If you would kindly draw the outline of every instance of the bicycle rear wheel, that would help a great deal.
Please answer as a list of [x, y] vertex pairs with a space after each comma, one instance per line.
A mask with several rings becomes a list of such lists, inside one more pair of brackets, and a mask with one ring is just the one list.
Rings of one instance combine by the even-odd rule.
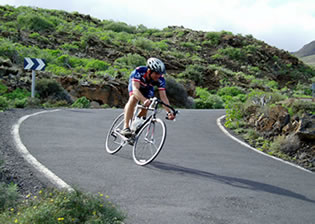
[[107, 134], [105, 144], [106, 151], [111, 154], [113, 154], [117, 152], [121, 149], [125, 142], [123, 138], [118, 134], [123, 128], [124, 124], [124, 113], [122, 113], [115, 119], [112, 125]]
[[142, 127], [140, 131], [137, 136], [133, 149], [133, 158], [136, 163], [141, 166], [146, 165], [154, 160], [160, 152], [163, 147], [166, 137], [166, 125], [161, 119], [157, 118], [151, 121]]

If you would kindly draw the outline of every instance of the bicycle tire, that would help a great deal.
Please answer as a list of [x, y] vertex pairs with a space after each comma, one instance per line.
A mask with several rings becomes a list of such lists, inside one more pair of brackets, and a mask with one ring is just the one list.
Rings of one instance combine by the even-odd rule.
[[[115, 154], [117, 152], [122, 148], [124, 144], [124, 140], [118, 135], [114, 132], [114, 130], [118, 131], [123, 129], [124, 121], [124, 113], [122, 113], [115, 119], [111, 126], [106, 136], [105, 145], [106, 151], [111, 154]], [[112, 145], [113, 143], [113, 147]]]
[[[166, 138], [166, 136], [167, 132], [165, 122], [158, 118], [155, 119], [153, 119], [142, 127], [137, 136], [133, 147], [133, 158], [136, 164], [143, 166], [148, 164], [154, 160], [158, 155], [162, 149], [164, 145]], [[157, 144], [155, 144], [155, 141], [157, 141]]]

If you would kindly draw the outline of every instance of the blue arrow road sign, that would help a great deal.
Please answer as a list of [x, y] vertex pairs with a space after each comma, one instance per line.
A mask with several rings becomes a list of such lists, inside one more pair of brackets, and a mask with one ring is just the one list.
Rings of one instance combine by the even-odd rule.
[[45, 70], [46, 64], [45, 60], [44, 59], [30, 58], [24, 58], [24, 69], [26, 70], [30, 69], [31, 70], [38, 70], [42, 71]]

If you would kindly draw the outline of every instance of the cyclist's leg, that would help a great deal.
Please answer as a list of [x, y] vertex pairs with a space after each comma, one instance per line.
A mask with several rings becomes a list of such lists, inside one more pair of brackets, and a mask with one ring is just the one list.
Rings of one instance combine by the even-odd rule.
[[[149, 99], [154, 97], [154, 88], [153, 86], [149, 86], [146, 90], [147, 91], [143, 91], [142, 93], [145, 97]], [[143, 109], [142, 109], [138, 115], [138, 117], [146, 117], [147, 113], [147, 110]]]
[[140, 117], [146, 117], [147, 113], [147, 110], [143, 109], [142, 109], [137, 116]]
[[131, 120], [133, 116], [134, 110], [138, 101], [134, 95], [130, 95], [129, 99], [126, 105], [125, 104], [124, 113], [124, 129], [129, 127], [130, 120]]

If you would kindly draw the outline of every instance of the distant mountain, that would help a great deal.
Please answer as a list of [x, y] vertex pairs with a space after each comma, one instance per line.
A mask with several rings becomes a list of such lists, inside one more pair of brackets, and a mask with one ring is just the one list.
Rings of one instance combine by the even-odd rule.
[[315, 41], [313, 41], [303, 46], [299, 51], [295, 52], [293, 52], [293, 56], [294, 55], [304, 62], [306, 64], [311, 66], [315, 66]]
[[294, 53], [294, 55], [300, 58], [312, 55], [315, 55], [315, 40], [305, 45], [298, 51]]

